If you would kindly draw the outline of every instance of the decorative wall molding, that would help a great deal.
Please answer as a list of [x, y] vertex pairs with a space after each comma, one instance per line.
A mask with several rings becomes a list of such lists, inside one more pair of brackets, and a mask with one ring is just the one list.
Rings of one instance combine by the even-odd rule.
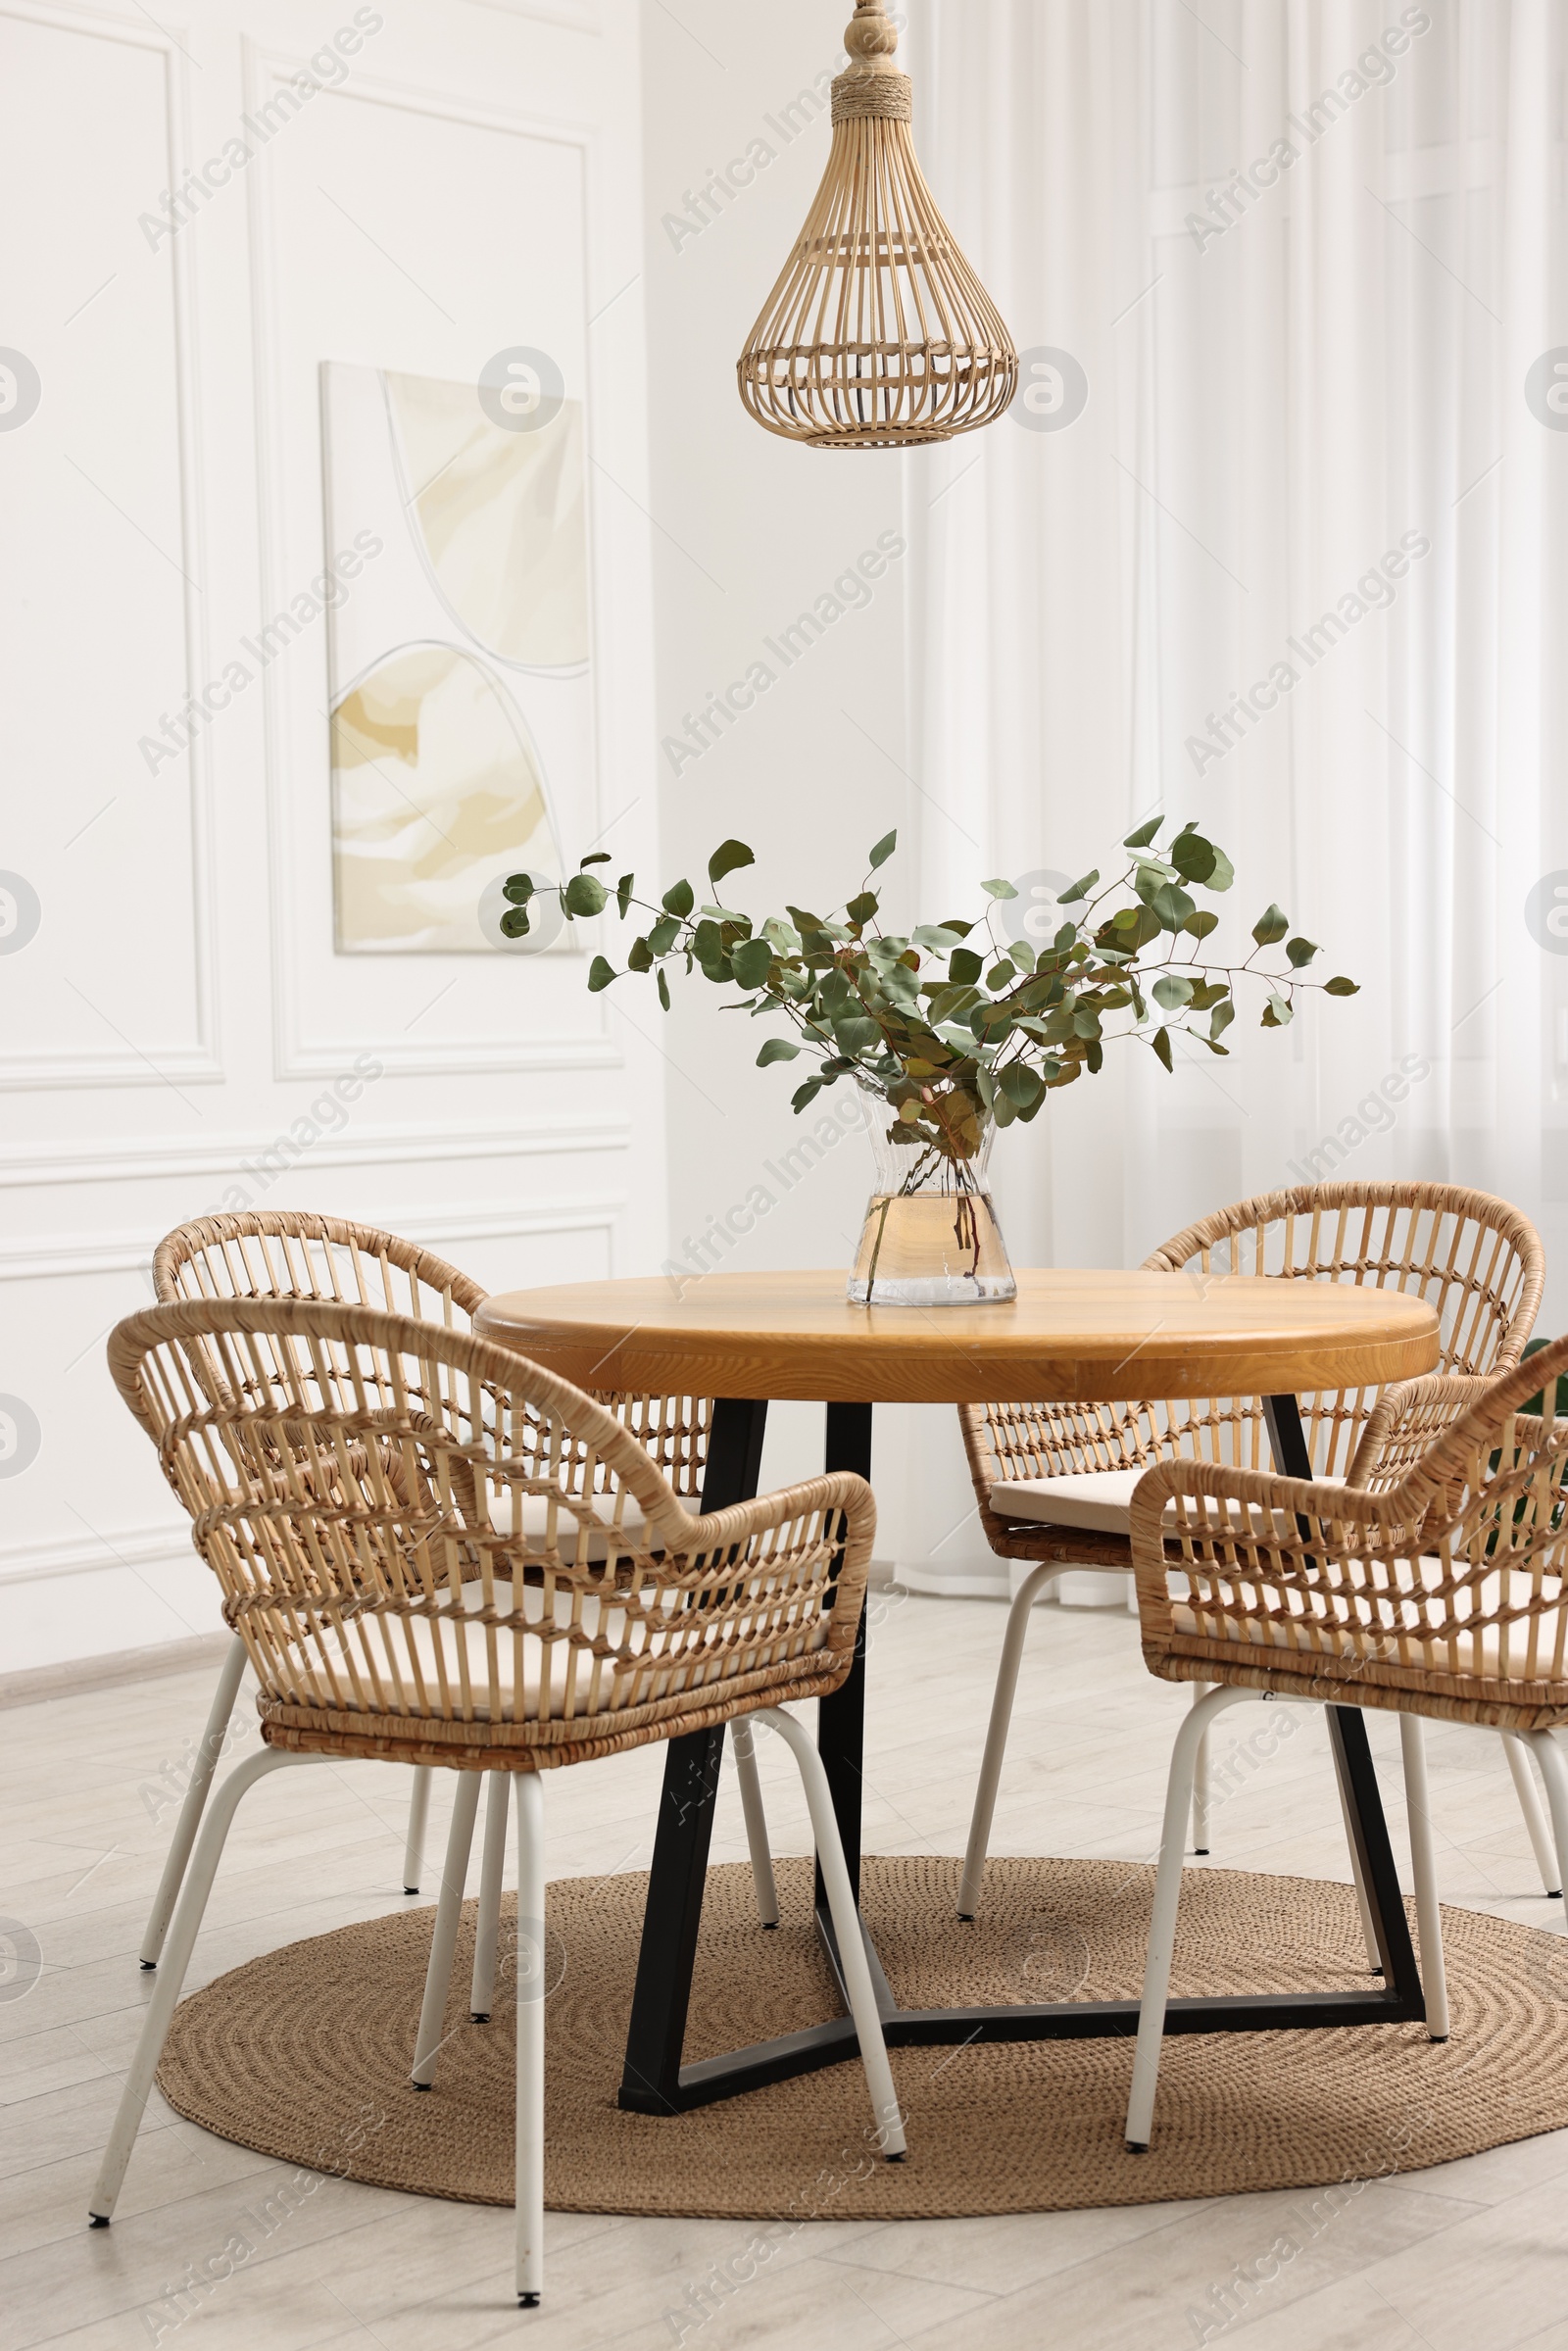
[[46, 1541], [24, 1541], [0, 1546], [0, 1589], [95, 1573], [114, 1572], [137, 1573], [148, 1566], [194, 1559], [188, 1519], [178, 1519], [153, 1528], [120, 1529], [106, 1536], [88, 1535]]
[[[384, 1214], [377, 1220], [384, 1228], [424, 1244], [528, 1237], [600, 1230], [610, 1233], [628, 1200], [624, 1192], [515, 1203], [501, 1202], [452, 1208], [424, 1203]], [[0, 1243], [0, 1282], [99, 1276], [123, 1272], [150, 1272], [159, 1234], [139, 1230], [55, 1235]]]
[[[211, 758], [206, 738], [198, 732], [186, 756], [189, 801], [194, 1046], [141, 1048], [129, 1042], [122, 1052], [91, 1047], [52, 1053], [22, 1052], [0, 1054], [0, 1091], [50, 1091], [63, 1088], [137, 1087], [221, 1081], [225, 1074], [219, 1055], [216, 941], [212, 912], [216, 892]], [[179, 545], [185, 584], [182, 602], [186, 694], [196, 691], [210, 674], [204, 600], [195, 582], [207, 577], [203, 527], [205, 514], [197, 357], [195, 259], [190, 239], [173, 238], [169, 249], [177, 413], [175, 427], [179, 481]], [[186, 51], [143, 10], [140, 23], [104, 11], [41, 0], [6, 0], [0, 14], [43, 27], [148, 51], [162, 59], [168, 185], [178, 187], [191, 158]]]
[[[348, 1127], [310, 1146], [296, 1165], [318, 1167], [401, 1165], [623, 1151], [630, 1148], [631, 1124], [625, 1120], [570, 1121], [522, 1125]], [[0, 1189], [48, 1188], [76, 1183], [96, 1184], [244, 1173], [247, 1165], [274, 1147], [282, 1130], [218, 1137], [177, 1147], [162, 1137], [128, 1141], [106, 1149], [101, 1143], [61, 1144], [10, 1151], [0, 1165]]]
[[[344, 1043], [309, 1036], [304, 1023], [294, 876], [299, 848], [289, 782], [287, 681], [278, 669], [264, 677], [271, 950], [270, 960], [274, 1075], [285, 1080], [334, 1073], [359, 1051], [372, 1050], [392, 1075], [412, 1077], [605, 1069], [624, 1066], [624, 1054], [603, 1025], [577, 1034], [411, 1043], [405, 1037], [368, 1034]], [[280, 421], [278, 289], [270, 155], [264, 150], [249, 175], [250, 310], [257, 381], [257, 454], [264, 610], [273, 610], [284, 595], [286, 525]], [[590, 165], [597, 137], [592, 124], [503, 108], [486, 101], [362, 72], [330, 95], [339, 102], [376, 106], [576, 149], [584, 184], [583, 286], [592, 284], [591, 257], [586, 245]], [[242, 43], [248, 108], [264, 105], [268, 88], [304, 69], [306, 59], [245, 37]], [[440, 970], [442, 958], [429, 957], [432, 973]]]

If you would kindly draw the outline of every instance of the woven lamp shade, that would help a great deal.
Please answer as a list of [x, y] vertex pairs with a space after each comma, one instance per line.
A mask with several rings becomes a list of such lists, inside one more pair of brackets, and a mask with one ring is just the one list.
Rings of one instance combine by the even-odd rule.
[[898, 448], [940, 442], [992, 421], [1007, 408], [1016, 387], [1017, 360], [1012, 339], [931, 197], [916, 160], [911, 133], [911, 82], [893, 63], [898, 35], [878, 0], [856, 0], [856, 15], [844, 37], [851, 67], [832, 82], [832, 143], [828, 166], [805, 227], [736, 364], [741, 399], [757, 421], [772, 432], [816, 448]]

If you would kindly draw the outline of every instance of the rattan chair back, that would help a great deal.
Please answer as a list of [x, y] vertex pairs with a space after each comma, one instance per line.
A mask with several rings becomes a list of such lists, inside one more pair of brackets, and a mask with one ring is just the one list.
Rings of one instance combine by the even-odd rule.
[[1161, 1677], [1302, 1691], [1346, 1704], [1398, 1706], [1504, 1729], [1544, 1729], [1568, 1719], [1568, 1420], [1520, 1409], [1537, 1389], [1568, 1368], [1568, 1338], [1497, 1377], [1434, 1438], [1397, 1481], [1382, 1493], [1281, 1478], [1196, 1460], [1166, 1461], [1139, 1482], [1131, 1508], [1131, 1532], [1146, 1661]]
[[849, 1670], [870, 1553], [875, 1508], [863, 1480], [837, 1474], [703, 1518], [692, 1516], [626, 1425], [580, 1391], [503, 1347], [433, 1322], [335, 1301], [218, 1298], [159, 1305], [132, 1316], [112, 1334], [109, 1361], [122, 1395], [153, 1440], [257, 1675], [264, 1738], [284, 1745], [512, 1771], [564, 1763], [702, 1727], [742, 1710], [832, 1690]]
[[[1544, 1285], [1544, 1249], [1531, 1220], [1501, 1199], [1457, 1186], [1424, 1182], [1341, 1182], [1292, 1188], [1240, 1201], [1189, 1226], [1145, 1258], [1144, 1271], [1186, 1272], [1199, 1285], [1257, 1275], [1391, 1288], [1427, 1299], [1440, 1315], [1442, 1374], [1484, 1378], [1516, 1364], [1531, 1333]], [[991, 1488], [1006, 1481], [1143, 1466], [1177, 1454], [1265, 1469], [1272, 1460], [1261, 1402], [1257, 1397], [1219, 1397], [1132, 1404], [1001, 1404], [960, 1407], [972, 1474], [987, 1512]], [[1379, 1390], [1321, 1392], [1298, 1399], [1316, 1474], [1344, 1480], [1355, 1464], [1372, 1471], [1362, 1441]], [[1423, 1410], [1456, 1402], [1456, 1391], [1427, 1396]], [[987, 1531], [1002, 1548], [1005, 1532], [1000, 1521]], [[1398, 1457], [1408, 1463], [1417, 1431]]]

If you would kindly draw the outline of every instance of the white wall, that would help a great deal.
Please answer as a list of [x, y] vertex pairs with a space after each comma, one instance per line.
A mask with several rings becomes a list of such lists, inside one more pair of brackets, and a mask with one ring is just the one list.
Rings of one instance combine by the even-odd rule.
[[[740, 904], [767, 912], [789, 901], [822, 909], [858, 887], [868, 847], [895, 824], [905, 847], [886, 874], [895, 902], [918, 872], [921, 792], [908, 773], [905, 645], [907, 553], [788, 668], [768, 646], [889, 532], [909, 543], [908, 497], [932, 495], [930, 472], [892, 454], [808, 452], [761, 431], [743, 411], [733, 363], [802, 225], [829, 151], [827, 79], [842, 67], [847, 0], [808, 0], [788, 9], [737, 9], [687, 0], [676, 16], [650, 0], [644, 8], [646, 258], [660, 737], [679, 738], [686, 719], [760, 659], [776, 678], [697, 759], [662, 750], [659, 765], [664, 881], [700, 872], [710, 848], [733, 833], [756, 849], [759, 870], [729, 884]], [[658, 1033], [667, 1055], [671, 1249], [688, 1263], [687, 1245], [760, 1187], [776, 1201], [721, 1260], [734, 1268], [849, 1266], [869, 1186], [870, 1152], [858, 1133], [839, 1143], [791, 1190], [769, 1170], [819, 1122], [791, 1115], [789, 1067], [755, 1070], [756, 1031], [703, 1000], [699, 975]], [[931, 1406], [877, 1414], [878, 1554], [904, 1563], [985, 1559], [954, 1411]], [[820, 1467], [821, 1413], [813, 1407], [775, 1407], [764, 1476], [771, 1483]], [[651, 992], [621, 981], [611, 998], [650, 1030], [662, 1021]]]
[[[584, 989], [580, 957], [336, 956], [330, 935], [324, 630], [308, 630], [198, 738], [194, 756], [149, 769], [137, 745], [321, 565], [317, 365], [330, 357], [469, 380], [585, 270], [583, 348], [564, 361], [589, 398], [599, 815], [616, 856], [646, 863], [657, 814], [648, 559], [638, 30], [632, 0], [375, 0], [346, 73], [286, 122], [173, 238], [139, 225], [191, 164], [220, 156], [245, 116], [356, 18], [352, 0], [192, 0], [162, 30], [147, 11], [12, 0], [0, 9], [0, 233], [8, 250], [5, 338], [37, 367], [43, 397], [24, 425], [0, 432], [7, 742], [1, 865], [36, 897], [37, 933], [1, 955], [0, 1387], [22, 1443], [0, 1473], [0, 1665], [12, 1669], [212, 1629], [215, 1591], [103, 1364], [108, 1328], [148, 1298], [151, 1246], [167, 1227], [244, 1194], [385, 1223], [444, 1250], [492, 1287], [654, 1268], [664, 1249], [663, 1105], [657, 1053]], [[298, 1159], [272, 1181], [246, 1164], [286, 1136]]]

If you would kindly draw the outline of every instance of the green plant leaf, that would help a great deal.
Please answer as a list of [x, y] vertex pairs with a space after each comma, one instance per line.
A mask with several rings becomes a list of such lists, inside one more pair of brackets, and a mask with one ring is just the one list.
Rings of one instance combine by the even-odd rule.
[[670, 1009], [670, 996], [665, 972], [662, 968], [657, 971], [657, 984], [659, 997], [662, 1009], [667, 1013]]
[[1157, 814], [1124, 838], [1122, 846], [1135, 851], [1147, 848], [1155, 838], [1164, 820], [1162, 814]]
[[973, 985], [980, 977], [983, 966], [981, 956], [972, 951], [960, 947], [952, 953], [949, 962], [950, 979], [956, 984], [967, 986]]
[[798, 1056], [802, 1049], [798, 1044], [782, 1037], [767, 1037], [757, 1055], [757, 1066], [764, 1067], [776, 1062], [790, 1060]]
[[623, 921], [626, 916], [635, 883], [634, 873], [626, 873], [619, 878], [615, 893], [619, 917]]
[[1019, 1111], [1034, 1103], [1043, 1090], [1042, 1081], [1037, 1073], [1027, 1062], [1012, 1061], [997, 1075], [996, 1083], [999, 1090]]
[[1100, 869], [1094, 869], [1081, 877], [1068, 888], [1058, 893], [1057, 905], [1066, 905], [1084, 899], [1100, 879]]
[[499, 926], [504, 936], [511, 938], [527, 936], [532, 926], [526, 906], [514, 904], [501, 917]]
[[662, 917], [652, 926], [647, 936], [647, 943], [655, 956], [662, 956], [670, 952], [679, 936], [681, 925], [675, 917], [667, 915]]
[[1209, 1038], [1215, 1041], [1236, 1018], [1236, 1007], [1234, 1002], [1228, 997], [1213, 1006], [1209, 1023]]
[[1218, 927], [1218, 917], [1211, 910], [1198, 909], [1188, 916], [1182, 927], [1183, 931], [1200, 940], [1210, 935]]
[[1342, 975], [1337, 975], [1324, 983], [1324, 992], [1329, 995], [1339, 997], [1347, 997], [1359, 993], [1359, 985]]
[[524, 872], [509, 876], [503, 887], [503, 895], [512, 905], [525, 906], [535, 893], [535, 886], [531, 876]]
[[875, 893], [863, 892], [847, 902], [845, 912], [852, 923], [862, 926], [874, 916], [878, 908], [879, 899]]
[[1188, 894], [1176, 884], [1168, 883], [1161, 885], [1151, 902], [1151, 908], [1165, 928], [1173, 932], [1179, 932], [1196, 909], [1194, 903]]
[[639, 935], [632, 943], [627, 955], [627, 969], [635, 973], [645, 973], [654, 967], [654, 956], [648, 937]]
[[1016, 899], [1019, 895], [1012, 882], [1000, 878], [984, 880], [981, 887], [995, 900], [1004, 901]]
[[1252, 936], [1259, 946], [1273, 945], [1285, 938], [1290, 928], [1289, 919], [1276, 904], [1271, 904], [1264, 913], [1252, 927]]
[[667, 912], [683, 919], [692, 913], [695, 903], [694, 893], [689, 882], [682, 878], [662, 895], [662, 904]]
[[792, 1108], [797, 1115], [801, 1114], [823, 1089], [823, 1079], [813, 1078], [808, 1080], [798, 1089], [792, 1097]]
[[858, 1055], [876, 1044], [882, 1034], [876, 1021], [863, 1014], [851, 1014], [837, 1019], [832, 1026], [835, 1040], [845, 1053]]
[[745, 941], [732, 950], [731, 962], [736, 982], [742, 987], [750, 990], [762, 986], [766, 980], [773, 958], [773, 951], [769, 942], [763, 938]]
[[1301, 968], [1309, 964], [1320, 951], [1318, 945], [1298, 935], [1288, 941], [1286, 950], [1288, 960], [1293, 968]]
[[593, 875], [580, 871], [570, 877], [561, 895], [562, 905], [568, 917], [597, 915], [607, 903], [609, 894], [603, 884]]
[[748, 846], [733, 838], [722, 843], [710, 859], [708, 868], [710, 884], [716, 889], [720, 881], [730, 872], [755, 863], [755, 855]]
[[1168, 1029], [1162, 1026], [1155, 1034], [1152, 1042], [1154, 1053], [1168, 1073], [1173, 1072], [1173, 1058], [1171, 1043]]
[[1214, 847], [1214, 865], [1204, 885], [1211, 892], [1218, 893], [1229, 889], [1234, 883], [1235, 877], [1234, 866], [1225, 852]]
[[1194, 993], [1194, 983], [1181, 975], [1167, 974], [1155, 980], [1152, 989], [1152, 999], [1165, 1011], [1177, 1010], [1191, 1003]]
[[609, 987], [617, 975], [614, 969], [603, 955], [596, 955], [592, 961], [587, 983], [589, 992], [599, 992]]
[[897, 846], [898, 835], [896, 828], [887, 833], [870, 851], [868, 860], [869, 868], [874, 870], [881, 866], [894, 852]]
[[1266, 1001], [1260, 1023], [1263, 1027], [1285, 1027], [1293, 1017], [1293, 1009], [1289, 1003], [1271, 990]]
[[584, 856], [579, 862], [579, 869], [584, 869], [590, 865], [602, 862], [611, 862], [612, 853], [606, 852], [595, 852]]
[[960, 946], [966, 933], [941, 925], [921, 925], [911, 935], [912, 944], [938, 955], [946, 955]]
[[1169, 849], [1169, 859], [1184, 879], [1201, 885], [1207, 882], [1214, 869], [1217, 854], [1212, 845], [1198, 833], [1194, 825], [1189, 824], [1173, 839]]

